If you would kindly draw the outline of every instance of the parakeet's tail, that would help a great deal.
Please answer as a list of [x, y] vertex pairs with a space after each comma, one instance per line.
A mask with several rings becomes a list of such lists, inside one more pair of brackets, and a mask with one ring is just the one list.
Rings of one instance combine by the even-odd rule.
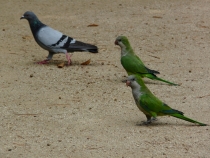
[[156, 80], [158, 80], [172, 85], [177, 86], [179, 85], [174, 83], [173, 83], [166, 80], [162, 79], [158, 77], [154, 74], [145, 74], [144, 76], [151, 79]]
[[158, 77], [153, 78], [156, 80], [157, 80], [170, 84], [176, 86], [177, 86], [179, 85], [172, 82], [170, 82], [166, 80], [162, 79]]
[[172, 116], [186, 121], [199, 124], [201, 126], [207, 126], [207, 124], [201, 123], [199, 122], [186, 117], [184, 115], [178, 114], [170, 114], [170, 116]]

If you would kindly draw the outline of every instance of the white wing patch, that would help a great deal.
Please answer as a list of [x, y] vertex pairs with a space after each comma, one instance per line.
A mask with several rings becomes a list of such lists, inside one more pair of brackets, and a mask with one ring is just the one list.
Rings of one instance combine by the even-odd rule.
[[71, 43], [75, 43], [76, 41], [74, 38], [71, 42]]

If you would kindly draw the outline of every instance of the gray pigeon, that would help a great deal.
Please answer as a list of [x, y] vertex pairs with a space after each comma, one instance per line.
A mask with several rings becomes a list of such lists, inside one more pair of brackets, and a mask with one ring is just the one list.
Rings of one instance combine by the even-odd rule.
[[94, 53], [98, 53], [98, 49], [96, 46], [78, 41], [75, 40], [75, 39], [68, 36], [42, 23], [33, 12], [28, 11], [24, 13], [24, 15], [19, 19], [27, 19], [29, 23], [31, 30], [35, 40], [38, 44], [39, 46], [48, 51], [49, 51], [49, 54], [46, 60], [37, 63], [41, 64], [45, 64], [49, 62], [48, 61], [52, 59], [53, 55], [59, 53], [65, 53], [66, 57], [68, 61], [68, 66], [71, 62], [71, 58], [70, 60], [71, 55], [68, 55], [68, 52], [82, 52], [82, 51]]

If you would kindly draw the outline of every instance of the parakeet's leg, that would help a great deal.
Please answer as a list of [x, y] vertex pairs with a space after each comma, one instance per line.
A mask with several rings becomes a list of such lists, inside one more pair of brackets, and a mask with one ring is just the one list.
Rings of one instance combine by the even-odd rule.
[[156, 117], [152, 117], [151, 121], [154, 122], [152, 121], [157, 121], [158, 119]]
[[36, 63], [39, 64], [48, 64], [49, 60], [48, 59], [44, 60]]
[[73, 54], [68, 55], [68, 53], [66, 53], [66, 57], [68, 61], [68, 65], [70, 65], [71, 61], [71, 57]]
[[147, 119], [147, 121], [143, 121], [141, 122], [145, 125], [149, 125], [148, 124], [152, 123], [152, 117], [148, 115], [146, 115]]
[[147, 121], [143, 121], [141, 122], [145, 125], [151, 124], [153, 122], [159, 120], [157, 118], [153, 116], [154, 117], [152, 117], [148, 115], [146, 115], [147, 119]]

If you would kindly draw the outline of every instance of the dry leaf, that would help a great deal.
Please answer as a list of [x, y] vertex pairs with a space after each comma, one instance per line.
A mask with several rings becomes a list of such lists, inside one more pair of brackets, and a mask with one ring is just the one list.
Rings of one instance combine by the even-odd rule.
[[97, 27], [99, 25], [95, 24], [91, 24], [86, 27]]
[[30, 40], [34, 37], [26, 35], [21, 37], [23, 38], [22, 39], [26, 40]]
[[56, 66], [59, 68], [63, 68], [65, 64], [64, 62], [60, 63]]
[[210, 28], [208, 26], [200, 25], [198, 26], [201, 28]]
[[164, 17], [158, 16], [153, 16], [153, 18], [162, 18]]
[[81, 64], [82, 65], [86, 65], [90, 64], [91, 59], [90, 59], [86, 61]]

